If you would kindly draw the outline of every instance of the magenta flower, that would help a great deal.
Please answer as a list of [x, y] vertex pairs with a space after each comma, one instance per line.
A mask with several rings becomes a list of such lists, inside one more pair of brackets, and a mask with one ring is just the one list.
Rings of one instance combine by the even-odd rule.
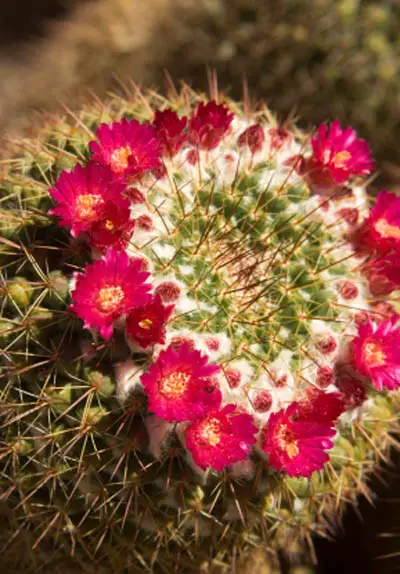
[[176, 283], [172, 281], [166, 281], [160, 284], [155, 288], [155, 293], [159, 295], [163, 301], [167, 303], [176, 302], [179, 298], [181, 294], [181, 290], [180, 286]]
[[186, 117], [179, 118], [175, 112], [171, 110], [167, 110], [163, 111], [157, 111], [153, 122], [153, 126], [159, 142], [162, 155], [172, 157], [177, 154], [187, 140], [187, 134], [186, 130], [188, 121]]
[[291, 143], [293, 139], [293, 135], [284, 127], [279, 127], [277, 128], [272, 128], [268, 130], [268, 132], [270, 139], [270, 145], [271, 151], [279, 151], [283, 146]]
[[386, 254], [379, 258], [373, 259], [363, 266], [362, 270], [369, 282], [369, 287], [371, 292], [374, 296], [387, 295], [400, 288], [400, 257], [399, 253], [395, 252], [394, 253]]
[[344, 412], [345, 408], [343, 398], [340, 393], [332, 392], [327, 393], [314, 388], [308, 391], [303, 399], [297, 402], [297, 408], [293, 410], [291, 417], [293, 421], [311, 421], [320, 424], [325, 424], [333, 426], [338, 417]]
[[84, 272], [77, 274], [76, 286], [72, 294], [73, 303], [70, 307], [84, 322], [84, 328], [96, 328], [105, 339], [112, 337], [114, 321], [136, 307], [146, 304], [151, 298], [149, 292], [152, 286], [145, 282], [150, 273], [141, 271], [142, 262], [138, 259], [130, 259], [125, 253], [109, 249], [106, 254], [105, 258], [86, 265]]
[[339, 122], [337, 120], [331, 123], [330, 128], [323, 124], [318, 127], [317, 135], [313, 137], [311, 141], [313, 150], [313, 155], [309, 166], [310, 170], [310, 178], [316, 183], [327, 184], [331, 181], [338, 183], [343, 183], [349, 180], [351, 176], [366, 175], [372, 171], [373, 165], [369, 147], [366, 141], [356, 137], [356, 133], [351, 127], [342, 129]]
[[196, 346], [196, 343], [194, 339], [189, 336], [184, 336], [176, 335], [178, 336], [173, 336], [171, 339], [170, 346], [175, 350], [176, 350], [181, 346], [186, 344], [191, 351], [195, 350]]
[[396, 251], [379, 259], [375, 260], [376, 270], [378, 274], [381, 274], [386, 276], [388, 280], [394, 284], [394, 289], [398, 289], [400, 286], [400, 255]]
[[224, 374], [230, 388], [232, 389], [236, 389], [241, 385], [242, 381], [242, 374], [240, 370], [235, 368], [229, 368], [225, 370], [224, 369]]
[[131, 205], [140, 204], [145, 203], [145, 197], [142, 192], [138, 189], [134, 187], [127, 187], [124, 194], [125, 196], [129, 201]]
[[211, 409], [220, 407], [222, 396], [213, 376], [220, 371], [218, 365], [208, 364], [208, 357], [203, 355], [198, 351], [191, 349], [190, 345], [185, 343], [175, 348], [171, 345], [165, 350], [160, 353], [157, 360], [141, 378], [144, 389], [149, 398], [149, 410], [164, 420], [171, 422], [176, 421], [178, 422], [192, 420], [203, 417]]
[[273, 398], [271, 393], [267, 390], [263, 389], [263, 390], [258, 391], [252, 400], [252, 405], [255, 411], [259, 413], [265, 413], [269, 411], [273, 403]]
[[357, 379], [348, 376], [339, 380], [338, 386], [344, 398], [345, 405], [347, 409], [352, 409], [356, 408], [360, 406], [367, 400], [367, 396], [365, 387], [363, 383]]
[[372, 303], [373, 318], [375, 323], [379, 324], [395, 315], [396, 315], [396, 311], [394, 307], [390, 302], [386, 301], [377, 301], [374, 303]]
[[333, 447], [332, 438], [336, 432], [329, 422], [316, 422], [312, 418], [295, 420], [299, 410], [299, 404], [294, 402], [287, 409], [271, 414], [268, 423], [262, 431], [262, 450], [269, 455], [269, 464], [278, 471], [284, 470], [291, 476], [303, 476], [308, 477], [316, 470], [320, 470], [329, 459], [328, 455], [325, 451]]
[[61, 218], [59, 225], [71, 228], [71, 235], [76, 236], [81, 232], [87, 231], [101, 216], [106, 202], [111, 201], [118, 205], [123, 203], [122, 193], [125, 189], [125, 185], [120, 182], [112, 181], [112, 173], [107, 169], [101, 166], [89, 164], [86, 168], [77, 164], [73, 171], [67, 170], [61, 173], [54, 187], [48, 191], [56, 201], [58, 205], [49, 212]]
[[125, 199], [119, 204], [108, 202], [105, 204], [100, 218], [92, 226], [88, 232], [89, 240], [90, 244], [102, 251], [112, 247], [117, 250], [125, 249], [133, 233], [135, 222], [130, 219], [130, 215], [129, 202]]
[[143, 214], [136, 218], [135, 222], [139, 229], [143, 230], [144, 231], [151, 231], [153, 228], [153, 221], [150, 215], [146, 214]]
[[195, 113], [190, 121], [190, 137], [192, 144], [201, 149], [210, 150], [216, 147], [227, 133], [234, 118], [234, 114], [229, 112], [229, 109], [225, 105], [217, 104], [214, 100], [206, 104], [199, 103]]
[[265, 138], [264, 129], [260, 124], [256, 124], [247, 128], [239, 137], [237, 142], [239, 147], [248, 147], [253, 155], [258, 151], [262, 149]]
[[132, 310], [129, 314], [126, 321], [126, 332], [129, 338], [133, 339], [141, 348], [145, 349], [156, 344], [165, 344], [166, 325], [175, 305], [164, 306], [160, 296], [156, 295], [150, 302], [145, 305]]
[[358, 240], [360, 244], [382, 253], [394, 249], [400, 252], [400, 198], [394, 194], [386, 191], [381, 191], [377, 197], [375, 205], [371, 210], [369, 216], [364, 223], [360, 231]]
[[376, 389], [381, 390], [385, 387], [389, 389], [397, 389], [400, 385], [400, 329], [396, 327], [400, 317], [396, 315], [381, 323], [376, 328], [370, 320], [358, 327], [358, 337], [353, 340], [354, 357], [356, 366], [359, 373], [370, 378], [372, 383]]
[[349, 208], [343, 208], [338, 211], [338, 215], [347, 223], [349, 227], [353, 227], [357, 225], [359, 218], [359, 212], [357, 208], [353, 208], [347, 207]]
[[331, 367], [326, 365], [322, 365], [317, 368], [316, 383], [320, 388], [324, 389], [335, 382], [335, 375], [334, 371]]
[[222, 471], [226, 467], [246, 458], [256, 440], [257, 429], [250, 414], [239, 412], [234, 404], [229, 404], [221, 409], [209, 412], [205, 418], [192, 422], [185, 431], [186, 447], [191, 453], [195, 463], [204, 470], [210, 467], [218, 471]]
[[338, 345], [336, 340], [334, 336], [330, 335], [325, 335], [327, 336], [321, 336], [316, 342], [316, 346], [322, 354], [327, 355], [332, 353], [337, 350]]
[[128, 121], [124, 118], [120, 122], [116, 122], [109, 124], [101, 124], [97, 131], [97, 141], [90, 142], [89, 146], [93, 154], [93, 160], [110, 168], [115, 175], [120, 176], [140, 176], [160, 166], [160, 150], [158, 141], [153, 128], [147, 124], [141, 124], [134, 119]]
[[338, 286], [338, 291], [341, 297], [346, 300], [351, 300], [357, 298], [359, 291], [357, 285], [350, 281], [346, 280], [339, 282]]

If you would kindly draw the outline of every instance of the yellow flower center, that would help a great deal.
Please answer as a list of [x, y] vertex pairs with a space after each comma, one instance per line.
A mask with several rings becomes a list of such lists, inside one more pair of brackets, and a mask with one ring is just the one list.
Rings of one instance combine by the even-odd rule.
[[201, 428], [199, 433], [200, 439], [209, 445], [213, 447], [218, 445], [221, 441], [221, 425], [219, 420], [215, 418], [210, 418], [203, 424]]
[[132, 152], [129, 146], [125, 146], [118, 149], [113, 152], [111, 158], [111, 164], [114, 171], [118, 172], [122, 172], [128, 167], [129, 163], [129, 159], [132, 153]]
[[397, 226], [389, 224], [389, 222], [383, 218], [378, 220], [375, 224], [375, 230], [384, 238], [391, 238], [400, 239], [400, 228]]
[[378, 342], [368, 341], [363, 344], [362, 350], [362, 355], [366, 363], [371, 367], [376, 367], [384, 365], [386, 361], [386, 355], [381, 346]]
[[339, 169], [344, 168], [346, 168], [348, 162], [351, 158], [351, 154], [347, 151], [341, 151], [334, 155], [333, 159], [332, 157], [332, 162], [335, 168]]
[[292, 442], [287, 444], [285, 448], [286, 452], [290, 459], [291, 459], [298, 455], [299, 453], [299, 449], [296, 441], [294, 441]]
[[110, 232], [114, 231], [115, 227], [112, 221], [111, 220], [107, 220], [105, 223], [105, 226], [106, 230], [110, 231]]
[[97, 297], [96, 303], [99, 310], [104, 313], [110, 313], [117, 309], [117, 308], [123, 300], [125, 296], [123, 289], [119, 286], [112, 286], [108, 287], [105, 287], [100, 290]]
[[180, 372], [175, 372], [165, 377], [160, 380], [158, 385], [159, 391], [163, 396], [169, 400], [172, 400], [180, 398], [186, 390], [191, 377], [188, 374]]
[[101, 195], [95, 194], [84, 194], [80, 195], [76, 198], [75, 213], [79, 218], [84, 220], [91, 219], [96, 215], [96, 208], [103, 203], [103, 199]]
[[153, 320], [149, 318], [146, 318], [138, 323], [139, 327], [145, 329], [150, 329], [153, 324]]
[[276, 436], [279, 447], [285, 450], [289, 458], [292, 459], [298, 455], [300, 451], [299, 450], [298, 444], [291, 429], [290, 430], [286, 424], [282, 424], [279, 429]]

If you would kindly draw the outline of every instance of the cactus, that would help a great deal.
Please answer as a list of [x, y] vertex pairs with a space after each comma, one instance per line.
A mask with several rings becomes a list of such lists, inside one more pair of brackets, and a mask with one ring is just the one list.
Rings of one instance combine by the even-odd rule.
[[6, 507], [2, 540], [9, 568], [38, 570], [64, 563], [68, 571], [108, 571], [229, 572], [254, 550], [268, 561], [267, 571], [278, 571], [282, 551], [296, 565], [311, 559], [312, 535], [332, 536], [346, 505], [369, 493], [368, 477], [387, 456], [397, 424], [398, 344], [396, 293], [400, 280], [395, 260], [400, 244], [399, 200], [383, 191], [370, 211], [365, 179], [374, 168], [367, 143], [336, 121], [308, 135], [291, 126], [280, 126], [267, 108], [256, 111], [223, 99], [215, 90], [210, 101], [185, 87], [167, 98], [151, 93], [111, 98], [107, 103], [91, 102], [77, 114], [55, 117], [35, 137], [22, 143], [2, 167], [0, 260], [2, 272], [1, 357], [1, 498]]

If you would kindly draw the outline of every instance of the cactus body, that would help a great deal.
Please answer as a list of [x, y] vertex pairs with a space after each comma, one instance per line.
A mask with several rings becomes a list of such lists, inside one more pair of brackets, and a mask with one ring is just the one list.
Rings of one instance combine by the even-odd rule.
[[77, 567], [87, 562], [122, 572], [127, 568], [155, 572], [228, 571], [239, 557], [259, 547], [276, 567], [281, 550], [295, 558], [307, 553], [311, 535], [332, 533], [346, 503], [355, 501], [359, 493], [368, 494], [367, 477], [386, 456], [396, 424], [397, 342], [395, 295], [399, 276], [387, 262], [397, 253], [400, 228], [395, 197], [384, 193], [371, 213], [363, 181], [373, 167], [367, 146], [351, 129], [321, 126], [313, 139], [293, 128], [279, 127], [268, 111], [244, 113], [238, 104], [209, 102], [186, 89], [169, 100], [153, 95], [111, 99], [106, 105], [91, 104], [77, 116], [57, 118], [9, 162], [2, 177], [1, 263], [2, 267], [1, 370], [2, 446], [1, 479], [3, 495], [12, 511], [11, 523], [28, 536], [38, 561], [41, 549], [52, 545]]

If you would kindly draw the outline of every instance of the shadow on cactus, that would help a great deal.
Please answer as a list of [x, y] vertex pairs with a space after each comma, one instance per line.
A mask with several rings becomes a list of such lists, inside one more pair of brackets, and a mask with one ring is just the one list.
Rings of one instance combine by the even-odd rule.
[[[320, 126], [312, 137], [291, 126], [278, 126], [266, 108], [257, 113], [214, 95], [210, 101], [185, 87], [168, 100], [154, 94], [138, 94], [90, 104], [77, 116], [58, 117], [3, 166], [1, 229], [2, 296], [1, 341], [1, 485], [14, 535], [2, 542], [8, 561], [21, 569], [36, 555], [36, 568], [60, 559], [78, 565], [161, 572], [228, 571], [250, 551], [260, 547], [275, 568], [283, 551], [295, 563], [311, 555], [311, 535], [332, 536], [345, 504], [368, 492], [367, 477], [387, 455], [397, 421], [396, 397], [400, 367], [396, 289], [400, 283], [396, 259], [400, 246], [400, 199], [383, 191], [370, 211], [364, 181], [374, 166], [366, 143], [337, 122]], [[21, 533], [28, 538], [32, 556], [16, 551]]]

